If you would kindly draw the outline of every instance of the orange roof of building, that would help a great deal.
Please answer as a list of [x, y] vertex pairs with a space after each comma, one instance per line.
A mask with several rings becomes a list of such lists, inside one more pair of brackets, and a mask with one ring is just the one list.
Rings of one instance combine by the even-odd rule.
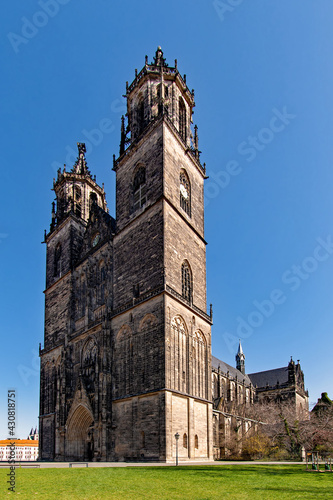
[[0, 446], [4, 446], [5, 447], [9, 445], [14, 442], [15, 444], [15, 446], [29, 446], [38, 447], [38, 440], [14, 439], [11, 440], [7, 439], [5, 440], [0, 440]]

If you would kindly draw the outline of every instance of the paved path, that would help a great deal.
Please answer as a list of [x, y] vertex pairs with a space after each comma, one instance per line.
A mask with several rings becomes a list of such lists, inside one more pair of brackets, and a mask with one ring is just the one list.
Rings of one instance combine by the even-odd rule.
[[[71, 468], [102, 467], [145, 467], [168, 466], [175, 466], [175, 463], [153, 462], [77, 462], [23, 462], [20, 464], [16, 461], [15, 466], [18, 467], [21, 465], [22, 468], [66, 468], [73, 467]], [[247, 461], [204, 461], [200, 462], [196, 461], [192, 462], [188, 461], [184, 462], [179, 461], [179, 466], [207, 466], [240, 465], [301, 465], [305, 465], [305, 462], [269, 462]], [[13, 464], [4, 463], [0, 463], [0, 468], [6, 468]]]

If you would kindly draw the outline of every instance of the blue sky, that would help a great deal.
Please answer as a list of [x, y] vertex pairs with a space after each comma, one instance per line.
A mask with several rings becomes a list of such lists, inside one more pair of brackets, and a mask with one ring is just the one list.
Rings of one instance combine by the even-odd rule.
[[[196, 106], [193, 120], [199, 126], [199, 144], [209, 177], [206, 183], [206, 219], [208, 304], [212, 301], [214, 310], [213, 353], [233, 366], [238, 337], [242, 338], [247, 373], [285, 366], [291, 357], [300, 359], [312, 403], [326, 390], [332, 398], [333, 264], [333, 106], [332, 33], [333, 7], [331, 0], [249, 0], [138, 2], [72, 0], [24, 1], [12, 0], [0, 22], [3, 76], [0, 82], [2, 101], [0, 229], [1, 327], [2, 352], [0, 437], [6, 437], [6, 397], [8, 388], [16, 387], [18, 404], [18, 436], [23, 438], [37, 424], [39, 380], [38, 344], [43, 341], [45, 266], [45, 246], [40, 243], [50, 223], [53, 179], [60, 164], [73, 165], [77, 142], [87, 142], [89, 168], [105, 186], [110, 213], [114, 215], [115, 178], [112, 169], [112, 154], [119, 154], [120, 118], [125, 109], [125, 82], [134, 79], [134, 68], [142, 69], [145, 53], [151, 61], [157, 46], [161, 45], [170, 66], [177, 57], [180, 73], [186, 73], [188, 86], [195, 89]], [[109, 119], [108, 129], [101, 132], [101, 121]]]

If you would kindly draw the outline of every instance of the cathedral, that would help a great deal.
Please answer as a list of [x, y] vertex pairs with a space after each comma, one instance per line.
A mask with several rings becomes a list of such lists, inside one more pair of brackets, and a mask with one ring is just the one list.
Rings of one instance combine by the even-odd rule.
[[[232, 400], [252, 404], [261, 382], [245, 374], [244, 354], [240, 345], [235, 369], [211, 356], [212, 307], [207, 314], [206, 293], [206, 242], [204, 236], [204, 181], [207, 177], [205, 165], [200, 162], [197, 127], [191, 128], [195, 92], [187, 87], [186, 76], [179, 73], [176, 59], [173, 67], [169, 67], [159, 46], [152, 62], [146, 56], [145, 65], [130, 84], [126, 83], [127, 115], [122, 117], [119, 158], [113, 157], [113, 167], [116, 177], [116, 218], [109, 216], [104, 186], [98, 185], [87, 164], [84, 143], [78, 143], [78, 158], [71, 170], [59, 170], [52, 186], [55, 194], [50, 229], [44, 240], [47, 247], [44, 344], [40, 351], [41, 364], [39, 438], [41, 460], [134, 461], [144, 460], [174, 462], [177, 448], [180, 460], [207, 461], [223, 455], [223, 437], [233, 425]], [[306, 400], [303, 378], [299, 377], [299, 392]], [[296, 377], [288, 380], [296, 392]]]

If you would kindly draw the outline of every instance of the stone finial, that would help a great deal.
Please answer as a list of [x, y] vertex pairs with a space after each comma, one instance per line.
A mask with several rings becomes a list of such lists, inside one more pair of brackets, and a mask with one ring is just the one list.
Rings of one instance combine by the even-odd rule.
[[78, 157], [72, 169], [72, 172], [78, 174], [91, 176], [89, 169], [88, 169], [85, 155], [86, 151], [86, 147], [85, 143], [81, 143], [79, 142], [77, 143], [78, 151]]
[[163, 58], [163, 52], [160, 45], [158, 47], [155, 54], [154, 61], [154, 65], [157, 66], [167, 66], [165, 62], [165, 58]]

